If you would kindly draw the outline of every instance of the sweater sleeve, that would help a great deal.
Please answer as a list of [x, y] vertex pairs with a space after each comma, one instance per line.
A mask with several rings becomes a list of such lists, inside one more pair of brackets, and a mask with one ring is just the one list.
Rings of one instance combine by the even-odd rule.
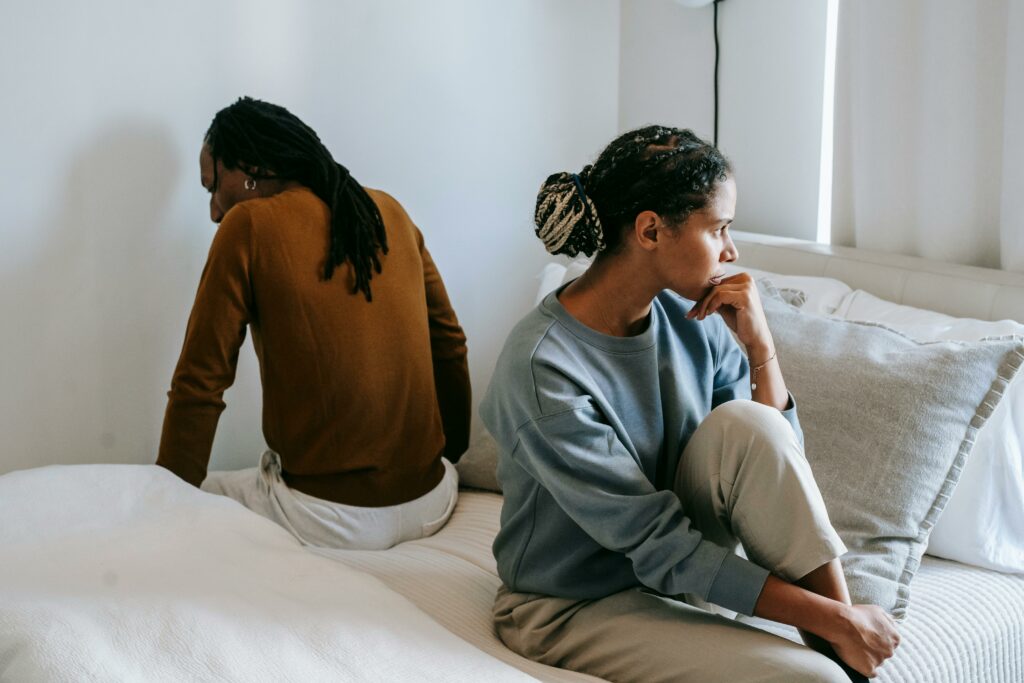
[[445, 457], [454, 464], [468, 448], [471, 411], [471, 390], [467, 356], [466, 338], [449, 300], [442, 278], [425, 245], [422, 234], [416, 229], [417, 240], [420, 248], [426, 294], [435, 390], [440, 411], [445, 439]]
[[[749, 363], [745, 355], [723, 321], [719, 321], [715, 371], [712, 392], [712, 408], [734, 399], [751, 399]], [[792, 427], [800, 443], [803, 444], [803, 434], [799, 421], [794, 397], [790, 392], [786, 410], [780, 411]]]
[[234, 381], [239, 351], [244, 340], [253, 305], [250, 275], [251, 255], [251, 223], [248, 213], [243, 206], [236, 206], [227, 214], [217, 230], [201, 278], [187, 327], [182, 351], [172, 379], [163, 425], [157, 463], [194, 485], [199, 486], [205, 477], [217, 423], [224, 408], [223, 393]]
[[703, 598], [744, 614], [751, 614], [768, 575], [768, 571], [703, 538], [686, 517], [678, 498], [670, 491], [658, 491], [592, 403], [531, 420], [517, 430], [517, 442], [511, 458], [544, 487], [563, 511], [588, 535], [605, 548], [625, 555], [631, 561], [636, 577], [644, 585], [663, 594], [697, 593]]

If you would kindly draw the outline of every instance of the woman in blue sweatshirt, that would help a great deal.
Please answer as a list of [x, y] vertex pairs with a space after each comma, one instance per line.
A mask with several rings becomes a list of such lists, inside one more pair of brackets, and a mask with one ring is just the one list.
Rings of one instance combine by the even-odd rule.
[[[804, 455], [795, 402], [786, 387], [754, 282], [746, 273], [727, 277], [722, 266], [738, 257], [728, 231], [736, 206], [736, 185], [727, 159], [688, 130], [651, 126], [621, 135], [579, 173], [558, 173], [547, 178], [536, 201], [536, 231], [551, 254], [597, 254], [584, 275], [547, 296], [509, 335], [480, 412], [500, 447], [498, 475], [505, 494], [500, 531], [493, 547], [503, 585], [494, 606], [495, 627], [506, 645], [530, 659], [617, 681], [844, 681], [861, 674], [872, 675], [899, 643], [889, 615], [876, 606], [851, 604], [838, 558], [846, 549], [833, 529]], [[797, 626], [811, 650], [731, 619], [737, 612]], [[729, 330], [747, 348], [744, 356]]]

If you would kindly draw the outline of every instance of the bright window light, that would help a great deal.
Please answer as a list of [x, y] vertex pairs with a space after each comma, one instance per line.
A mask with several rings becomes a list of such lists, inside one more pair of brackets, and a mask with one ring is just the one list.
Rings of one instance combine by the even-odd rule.
[[827, 0], [822, 115], [820, 157], [818, 211], [816, 242], [827, 244], [831, 243], [832, 185], [833, 173], [833, 139], [834, 117], [835, 79], [839, 0]]

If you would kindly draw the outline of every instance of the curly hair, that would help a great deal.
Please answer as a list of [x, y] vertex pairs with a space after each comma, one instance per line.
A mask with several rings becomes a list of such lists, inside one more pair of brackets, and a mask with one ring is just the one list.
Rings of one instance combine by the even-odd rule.
[[550, 253], [574, 256], [580, 253], [590, 256], [597, 252], [613, 252], [621, 245], [623, 229], [642, 211], [651, 210], [674, 225], [682, 224], [691, 213], [705, 207], [715, 191], [718, 183], [727, 179], [732, 171], [730, 163], [716, 147], [702, 140], [689, 130], [652, 125], [623, 134], [610, 143], [592, 165], [585, 166], [579, 173], [556, 173], [546, 178], [538, 195], [535, 214], [536, 233]]

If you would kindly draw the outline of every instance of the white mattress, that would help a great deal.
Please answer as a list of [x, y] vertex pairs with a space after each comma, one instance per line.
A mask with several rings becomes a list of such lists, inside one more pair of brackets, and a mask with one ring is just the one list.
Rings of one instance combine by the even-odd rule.
[[403, 595], [451, 632], [491, 655], [543, 681], [568, 683], [600, 680], [593, 677], [551, 667], [528, 660], [507, 649], [492, 630], [491, 608], [499, 583], [490, 544], [498, 529], [501, 497], [496, 494], [462, 490], [454, 513], [446, 526], [431, 538], [404, 543], [388, 551], [341, 551], [322, 549], [317, 551], [377, 577], [390, 588]]
[[[896, 656], [884, 666], [877, 680], [883, 683], [1019, 683], [1024, 680], [1024, 576], [1000, 574], [926, 556], [912, 586], [911, 610], [901, 628], [903, 643]], [[328, 554], [372, 574], [409, 599], [451, 632], [499, 659], [543, 681], [592, 681], [597, 679], [534, 663], [507, 650], [492, 632], [489, 610], [499, 584], [490, 544], [499, 526], [500, 495], [464, 490], [449, 525], [432, 538], [404, 544], [387, 552], [333, 551]]]
[[902, 629], [904, 640], [898, 654], [885, 668], [881, 681], [910, 681], [990, 683], [1019, 683], [1024, 681], [1024, 576], [1004, 574], [926, 556], [911, 586], [911, 605], [907, 620]]

